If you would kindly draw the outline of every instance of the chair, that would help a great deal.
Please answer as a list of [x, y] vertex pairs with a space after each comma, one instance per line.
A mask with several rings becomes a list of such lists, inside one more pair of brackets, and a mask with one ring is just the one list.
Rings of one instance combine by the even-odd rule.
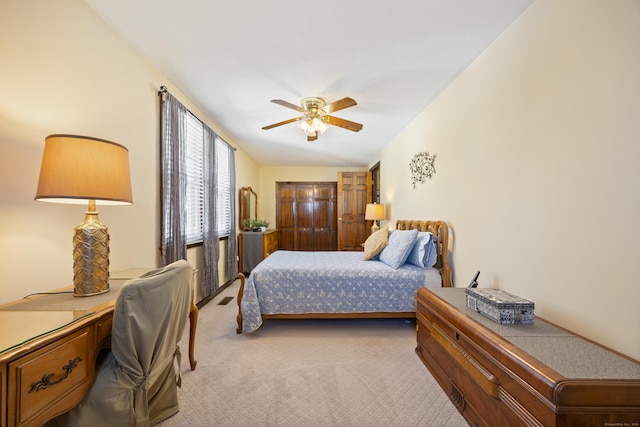
[[180, 352], [178, 344], [188, 320], [193, 296], [192, 284], [193, 270], [188, 261], [180, 260], [162, 268], [147, 273], [139, 278], [131, 280], [124, 284], [117, 298], [113, 318], [111, 350], [98, 361], [96, 379], [90, 390], [81, 403], [70, 411], [50, 421], [46, 426], [151, 426], [179, 412], [177, 390], [180, 385]]

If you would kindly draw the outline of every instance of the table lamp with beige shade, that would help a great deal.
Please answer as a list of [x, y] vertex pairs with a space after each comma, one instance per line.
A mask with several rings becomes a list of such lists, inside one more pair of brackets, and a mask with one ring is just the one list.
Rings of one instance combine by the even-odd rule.
[[383, 220], [385, 217], [384, 204], [371, 203], [366, 205], [365, 214], [365, 220], [373, 220], [373, 224], [371, 228], [372, 234], [379, 230], [379, 227], [377, 223], [378, 220]]
[[35, 200], [48, 202], [78, 204], [88, 204], [84, 222], [75, 228], [73, 243], [74, 296], [89, 296], [109, 292], [109, 242], [108, 227], [99, 222], [96, 204], [111, 205], [123, 205], [132, 204], [132, 198], [128, 151], [125, 146], [106, 140], [82, 136], [57, 134], [46, 137], [38, 185]]

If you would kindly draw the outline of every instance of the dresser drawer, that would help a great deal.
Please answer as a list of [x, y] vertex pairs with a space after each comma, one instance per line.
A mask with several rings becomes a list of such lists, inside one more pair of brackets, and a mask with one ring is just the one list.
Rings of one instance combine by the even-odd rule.
[[16, 393], [8, 396], [8, 417], [9, 425], [23, 425], [28, 424], [36, 419], [54, 403], [64, 401], [59, 407], [67, 406], [71, 407], [78, 403], [79, 390], [89, 388], [95, 367], [94, 363], [90, 328], [84, 328], [70, 336], [10, 363], [8, 367], [8, 379], [9, 387], [15, 389]]
[[265, 259], [267, 257], [271, 254], [278, 250], [278, 234], [276, 230], [270, 233], [265, 235], [263, 245], [264, 251], [263, 255]]

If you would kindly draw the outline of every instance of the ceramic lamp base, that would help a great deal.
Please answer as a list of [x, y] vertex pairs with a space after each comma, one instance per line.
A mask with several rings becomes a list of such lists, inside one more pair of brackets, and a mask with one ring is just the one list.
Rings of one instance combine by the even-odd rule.
[[73, 243], [74, 296], [89, 296], [109, 292], [109, 242], [108, 227], [98, 221], [97, 212], [89, 212], [85, 213], [85, 222], [74, 229], [75, 233]]

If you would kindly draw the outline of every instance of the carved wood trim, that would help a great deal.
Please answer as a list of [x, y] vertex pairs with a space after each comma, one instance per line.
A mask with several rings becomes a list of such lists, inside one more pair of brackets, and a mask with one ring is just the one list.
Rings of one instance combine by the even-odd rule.
[[435, 236], [436, 240], [437, 256], [437, 260], [434, 267], [438, 269], [442, 278], [442, 287], [451, 287], [451, 269], [449, 263], [449, 228], [446, 222], [440, 220], [434, 221], [428, 220], [424, 221], [418, 220], [398, 220], [396, 223], [396, 230], [410, 230], [415, 229], [419, 231], [430, 232]]

